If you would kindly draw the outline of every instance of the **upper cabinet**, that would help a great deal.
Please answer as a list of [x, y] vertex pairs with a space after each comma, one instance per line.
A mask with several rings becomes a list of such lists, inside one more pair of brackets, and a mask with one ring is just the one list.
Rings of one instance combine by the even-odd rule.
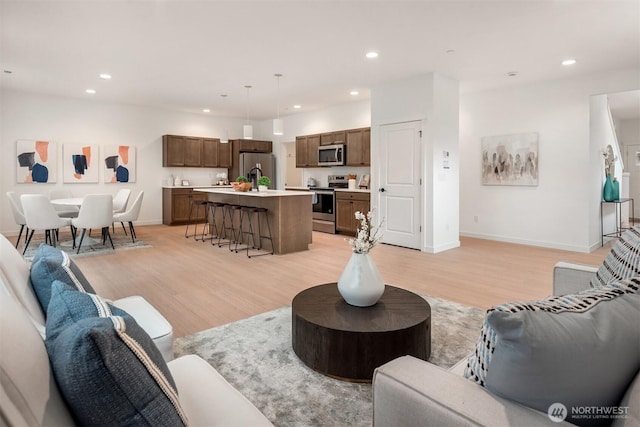
[[216, 167], [227, 168], [231, 167], [231, 144], [222, 144], [218, 138], [207, 138], [173, 135], [163, 135], [163, 167]]
[[300, 168], [307, 167], [318, 167], [318, 146], [338, 144], [344, 144], [346, 148], [346, 166], [370, 166], [370, 128], [363, 128], [325, 133], [314, 135], [296, 136], [296, 167]]
[[239, 139], [231, 141], [234, 145], [234, 148], [240, 153], [245, 152], [268, 153], [272, 153], [272, 141], [257, 140], [249, 139]]
[[360, 129], [355, 129], [346, 131], [346, 166], [370, 166], [370, 128], [362, 128]]

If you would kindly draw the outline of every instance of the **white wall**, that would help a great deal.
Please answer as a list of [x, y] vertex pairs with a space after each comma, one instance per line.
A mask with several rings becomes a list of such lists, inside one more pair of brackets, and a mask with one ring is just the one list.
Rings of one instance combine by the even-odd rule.
[[[466, 94], [460, 98], [460, 229], [462, 235], [585, 252], [589, 252], [600, 245], [599, 205], [601, 191], [600, 142], [590, 140], [590, 96], [640, 88], [638, 69], [576, 77], [517, 88]], [[539, 135], [539, 186], [533, 187], [481, 186], [481, 138], [487, 136], [511, 134], [537, 131]]]
[[[458, 82], [440, 75], [433, 73], [409, 79], [387, 83], [372, 89], [371, 115], [372, 163], [372, 179], [377, 175], [378, 153], [375, 147], [379, 142], [379, 126], [386, 124], [414, 121], [420, 121], [423, 133], [422, 142], [422, 177], [423, 181], [422, 198], [422, 250], [434, 253], [459, 246], [459, 230], [458, 131], [459, 127]], [[450, 169], [442, 169], [443, 150], [450, 152]], [[372, 191], [372, 206], [378, 206], [378, 193]]]
[[[80, 196], [94, 192], [116, 193], [122, 184], [62, 184], [62, 143], [90, 143], [102, 146], [109, 145], [127, 144], [136, 147], [137, 163], [137, 182], [126, 185], [132, 189], [132, 199], [142, 190], [145, 195], [139, 221], [142, 225], [162, 223], [161, 196], [161, 187], [170, 174], [179, 175], [197, 185], [210, 184], [218, 169], [202, 168], [162, 168], [162, 135], [170, 133], [185, 135], [219, 137], [223, 126], [227, 126], [231, 138], [240, 138], [242, 130], [242, 120], [213, 118], [206, 115], [188, 114], [150, 108], [70, 98], [2, 91], [0, 102], [0, 148], [4, 154], [0, 160], [0, 232], [7, 234], [17, 233], [18, 228], [15, 224], [5, 194], [8, 190], [21, 194], [35, 192], [47, 193], [54, 188], [70, 188], [74, 195]], [[16, 142], [21, 139], [57, 141], [58, 159], [57, 184], [16, 184]], [[101, 170], [100, 181], [104, 177]]]

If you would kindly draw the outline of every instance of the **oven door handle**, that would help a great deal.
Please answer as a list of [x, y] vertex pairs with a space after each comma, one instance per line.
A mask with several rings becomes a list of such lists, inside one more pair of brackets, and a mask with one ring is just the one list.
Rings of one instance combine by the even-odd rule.
[[332, 191], [316, 190], [312, 190], [310, 191], [320, 195], [332, 195], [335, 193]]

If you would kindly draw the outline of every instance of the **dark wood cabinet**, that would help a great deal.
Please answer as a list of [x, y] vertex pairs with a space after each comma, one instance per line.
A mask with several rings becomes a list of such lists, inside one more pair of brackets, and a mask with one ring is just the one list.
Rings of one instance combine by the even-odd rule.
[[346, 138], [346, 131], [336, 131], [338, 132], [324, 133], [320, 135], [320, 145], [345, 144]]
[[[163, 188], [163, 224], [168, 225], [182, 225], [187, 224], [192, 201], [197, 200], [204, 201], [208, 198], [206, 193], [194, 192], [192, 188]], [[192, 218], [192, 222], [205, 222], [205, 212], [201, 208], [197, 216], [195, 210]]]
[[296, 168], [311, 167], [318, 167], [318, 156], [317, 152], [319, 146], [337, 144], [344, 144], [346, 151], [346, 166], [370, 166], [370, 128], [362, 128], [311, 135], [296, 136]]
[[231, 167], [231, 149], [228, 144], [222, 144], [218, 138], [207, 138], [173, 135], [163, 135], [163, 166], [166, 167]]
[[234, 140], [233, 139], [232, 144], [237, 145], [237, 149], [239, 153], [245, 152], [268, 153], [272, 153], [272, 141], [242, 139]]
[[363, 128], [361, 129], [355, 129], [346, 131], [346, 166], [370, 166], [370, 128]]
[[354, 192], [336, 191], [336, 231], [338, 232], [355, 236], [359, 222], [355, 218], [355, 212], [359, 211], [365, 214], [370, 211], [370, 194], [365, 192]]
[[318, 149], [321, 139], [321, 135], [310, 135], [306, 136], [300, 136], [296, 137], [296, 168], [305, 167], [318, 167]]

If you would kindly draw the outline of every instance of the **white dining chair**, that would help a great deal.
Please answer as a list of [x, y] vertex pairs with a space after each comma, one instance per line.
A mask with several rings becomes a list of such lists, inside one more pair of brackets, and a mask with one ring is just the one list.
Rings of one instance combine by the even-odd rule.
[[[126, 211], [127, 205], [131, 192], [131, 190], [127, 188], [124, 188], [119, 190], [116, 194], [113, 199], [113, 214], [122, 213]], [[113, 231], [115, 234], [115, 222], [112, 226]], [[126, 229], [125, 232], [126, 235]]]
[[[20, 199], [26, 222], [26, 225], [30, 231], [24, 248], [23, 255], [25, 254], [35, 231], [45, 231], [45, 242], [55, 247], [59, 236], [58, 234], [59, 228], [71, 225], [71, 219], [59, 217], [53, 205], [45, 194], [25, 194], [20, 196]], [[71, 228], [72, 236], [76, 236], [73, 228]]]
[[[7, 195], [12, 212], [16, 224], [20, 226], [19, 234], [16, 243], [15, 247], [17, 248], [26, 225], [26, 220], [23, 211], [19, 195], [14, 192], [7, 192], [6, 195]], [[25, 233], [25, 243], [29, 231], [28, 226]]]
[[82, 229], [82, 233], [79, 241], [77, 245], [77, 252], [79, 254], [87, 229], [102, 229], [101, 237], [103, 246], [108, 238], [114, 251], [115, 249], [109, 230], [113, 221], [113, 197], [109, 194], [94, 194], [92, 195], [87, 195], [83, 198], [83, 202], [78, 215], [76, 218], [71, 219], [71, 224], [74, 229]]
[[117, 213], [113, 215], [113, 222], [120, 222], [126, 235], [126, 229], [123, 222], [128, 222], [130, 233], [132, 238], [132, 242], [135, 242], [136, 235], [135, 230], [132, 222], [137, 220], [139, 215], [144, 195], [144, 191], [141, 191], [138, 195], [129, 209], [121, 213]]
[[[67, 205], [62, 205], [54, 204], [54, 208], [59, 216], [65, 218], [74, 218], [78, 216], [79, 208], [75, 206]], [[72, 192], [68, 190], [61, 189], [55, 190], [55, 189], [50, 191], [49, 195], [49, 199], [52, 200], [69, 198], [73, 197]]]

